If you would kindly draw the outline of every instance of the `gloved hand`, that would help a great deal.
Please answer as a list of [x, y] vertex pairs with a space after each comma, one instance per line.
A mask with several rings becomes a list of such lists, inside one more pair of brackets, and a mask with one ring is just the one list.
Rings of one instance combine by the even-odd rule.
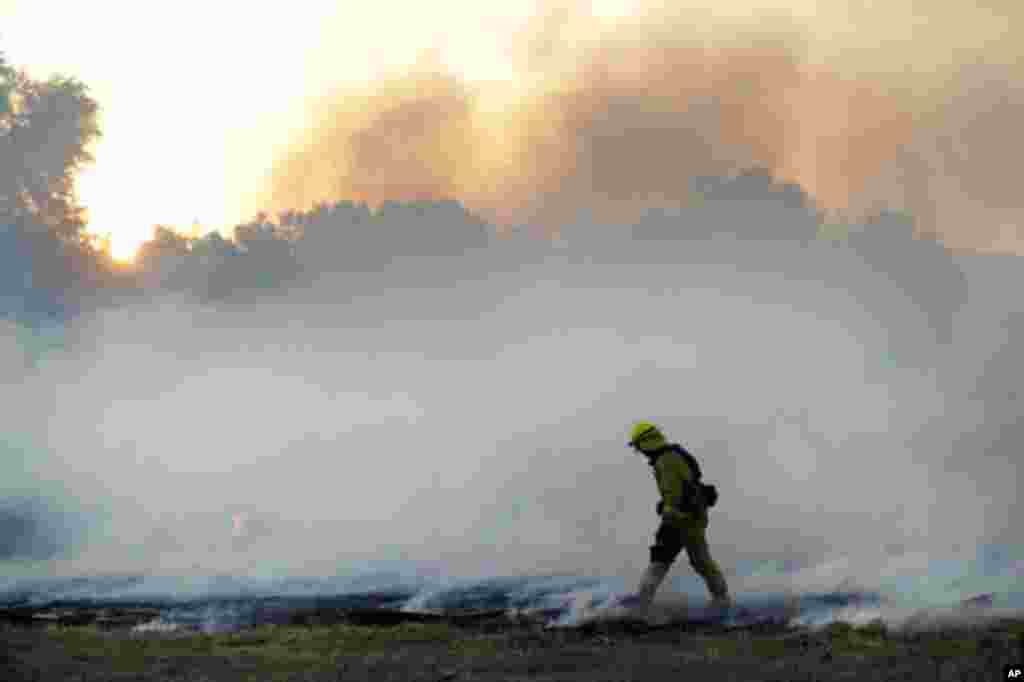
[[662, 514], [664, 506], [664, 502], [659, 500], [656, 506], [656, 514], [660, 517]]

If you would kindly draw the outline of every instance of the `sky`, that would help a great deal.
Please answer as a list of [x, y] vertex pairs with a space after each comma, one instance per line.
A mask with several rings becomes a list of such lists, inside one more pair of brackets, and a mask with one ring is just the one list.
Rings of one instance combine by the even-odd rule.
[[1015, 130], [1023, 104], [1020, 42], [1010, 39], [1022, 13], [1015, 2], [925, 4], [919, 0], [879, 3], [729, 1], [709, 7], [683, 3], [592, 2], [412, 3], [385, 0], [360, 7], [328, 2], [262, 3], [259, 8], [186, 1], [159, 8], [110, 2], [5, 2], [0, 5], [3, 44], [10, 60], [40, 78], [57, 71], [83, 79], [103, 108], [104, 139], [95, 147], [96, 165], [82, 174], [79, 187], [94, 233], [111, 233], [115, 255], [125, 257], [160, 224], [224, 233], [261, 210], [305, 209], [317, 200], [409, 198], [448, 194], [498, 224], [539, 223], [549, 235], [583, 206], [618, 220], [653, 202], [690, 200], [676, 176], [727, 173], [751, 163], [767, 166], [778, 179], [798, 183], [826, 209], [860, 217], [883, 205], [917, 215], [922, 234], [936, 235], [952, 248], [1018, 252], [1021, 206], [1014, 182], [1021, 141]]

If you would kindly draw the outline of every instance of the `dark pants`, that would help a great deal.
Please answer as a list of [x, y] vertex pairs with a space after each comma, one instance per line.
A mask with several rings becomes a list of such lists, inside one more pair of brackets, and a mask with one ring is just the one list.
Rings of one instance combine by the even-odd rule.
[[682, 551], [686, 550], [691, 567], [703, 578], [712, 596], [718, 598], [727, 596], [728, 592], [727, 584], [719, 567], [710, 554], [706, 536], [708, 521], [706, 516], [698, 521], [682, 526], [662, 522], [655, 535], [655, 544], [650, 547], [651, 561], [671, 565]]

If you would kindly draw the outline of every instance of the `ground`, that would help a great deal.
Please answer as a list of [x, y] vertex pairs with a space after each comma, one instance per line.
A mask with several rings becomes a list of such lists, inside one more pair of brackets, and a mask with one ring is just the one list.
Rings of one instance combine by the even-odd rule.
[[231, 633], [132, 631], [127, 617], [86, 625], [40, 624], [36, 621], [0, 624], [0, 681], [28, 680], [210, 682], [243, 680], [360, 681], [411, 680], [425, 682], [518, 682], [527, 680], [581, 682], [665, 681], [678, 679], [783, 682], [842, 680], [938, 680], [979, 682], [1000, 679], [1003, 665], [1024, 660], [1024, 622], [1002, 621], [980, 629], [909, 634], [891, 633], [879, 625], [857, 628], [838, 623], [823, 631], [774, 627], [736, 629], [674, 625], [653, 627], [637, 623], [613, 622], [572, 629], [550, 629], [533, 622], [498, 617], [422, 619], [412, 623], [395, 616], [391, 623], [372, 615], [309, 613], [291, 617], [289, 622], [265, 625]]

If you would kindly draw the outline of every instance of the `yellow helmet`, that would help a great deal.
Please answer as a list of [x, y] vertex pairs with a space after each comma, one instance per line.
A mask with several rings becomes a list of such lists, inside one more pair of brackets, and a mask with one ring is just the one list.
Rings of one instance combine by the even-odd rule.
[[645, 451], [651, 451], [660, 449], [666, 445], [666, 441], [663, 435], [659, 429], [653, 422], [642, 420], [635, 423], [631, 431], [631, 438], [628, 446], [636, 448]]

